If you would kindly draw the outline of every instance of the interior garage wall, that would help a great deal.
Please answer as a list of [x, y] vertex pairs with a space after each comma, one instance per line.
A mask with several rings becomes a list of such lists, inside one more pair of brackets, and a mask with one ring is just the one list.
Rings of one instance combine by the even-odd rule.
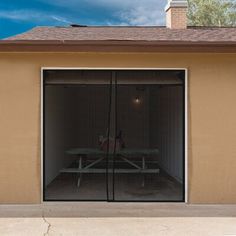
[[[126, 86], [118, 85], [117, 94], [117, 127], [118, 133], [121, 129], [122, 133], [122, 137], [124, 141], [127, 148], [138, 148], [136, 147], [144, 148], [148, 148], [149, 146], [149, 91], [147, 90], [138, 93], [137, 90], [135, 85]], [[140, 104], [135, 104], [135, 100], [138, 94], [140, 99]], [[135, 77], [134, 80], [135, 82]]]
[[0, 79], [0, 161], [0, 203], [41, 203], [41, 114], [41, 94], [40, 71], [41, 67], [98, 67], [165, 68], [188, 68], [188, 174], [188, 203], [236, 203], [236, 140], [235, 136], [236, 130], [236, 112], [234, 102], [236, 98], [236, 66], [236, 54], [198, 53], [181, 54], [177, 53], [90, 53], [0, 53], [0, 68], [1, 72]]
[[46, 85], [44, 91], [45, 97], [45, 116], [44, 120], [45, 128], [45, 184], [46, 186], [60, 174], [60, 170], [69, 166], [75, 159], [73, 156], [66, 154], [66, 150], [77, 147], [85, 148], [98, 147], [99, 135], [105, 135], [107, 127], [108, 99], [109, 89], [108, 85], [102, 88], [95, 88], [91, 86], [75, 86], [73, 87], [69, 85]]
[[183, 183], [183, 171], [184, 149], [183, 151], [184, 136], [183, 129], [184, 131], [183, 113], [184, 109], [183, 98], [183, 86], [175, 86], [167, 87], [153, 87], [150, 91], [150, 98], [151, 96], [150, 105], [151, 108], [150, 113], [150, 123], [152, 128], [150, 132], [150, 141], [152, 147], [158, 147], [159, 151], [160, 151], [159, 155], [158, 162], [162, 169], [179, 182]]
[[73, 103], [76, 97], [76, 91], [66, 89], [62, 86], [45, 86], [45, 116], [44, 120], [45, 124], [45, 183], [46, 187], [55, 177], [59, 175], [61, 169], [69, 165], [73, 160], [70, 156], [66, 155], [65, 150], [72, 147], [76, 145], [76, 136], [75, 127], [73, 127], [73, 120], [75, 117], [75, 111]]
[[99, 136], [101, 135], [105, 136], [107, 128], [108, 113], [109, 91], [109, 86], [105, 85], [104, 87], [82, 86], [73, 88], [76, 95], [75, 100], [70, 104], [74, 104], [74, 109], [76, 112], [76, 119], [72, 122], [77, 135], [75, 143], [76, 143], [75, 147], [88, 148], [97, 148], [99, 144]]

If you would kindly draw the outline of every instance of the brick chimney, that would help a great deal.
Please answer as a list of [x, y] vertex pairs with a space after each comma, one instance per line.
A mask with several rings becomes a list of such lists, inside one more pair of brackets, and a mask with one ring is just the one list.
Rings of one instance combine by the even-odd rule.
[[187, 27], [187, 12], [188, 4], [187, 0], [168, 0], [168, 3], [165, 9], [166, 13], [166, 27], [172, 29], [186, 29]]

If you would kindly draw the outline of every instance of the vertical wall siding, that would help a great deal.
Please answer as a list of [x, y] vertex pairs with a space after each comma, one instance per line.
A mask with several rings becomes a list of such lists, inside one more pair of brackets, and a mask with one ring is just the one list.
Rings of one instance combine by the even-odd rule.
[[74, 89], [73, 91], [60, 87], [55, 86], [55, 87], [50, 86], [45, 88], [45, 127], [45, 168], [45, 182], [47, 186], [59, 173], [61, 169], [70, 164], [73, 159], [69, 157], [65, 154], [65, 150], [74, 145], [76, 134], [74, 130], [73, 124], [76, 120], [74, 109], [75, 108], [71, 105], [76, 91]]
[[183, 180], [183, 144], [184, 140], [183, 133], [183, 111], [184, 107], [183, 100], [183, 87], [156, 87], [151, 90], [151, 96], [154, 98], [150, 100], [151, 105], [150, 118], [150, 123], [152, 127], [150, 137], [150, 142], [152, 147], [158, 147], [160, 151], [159, 158], [159, 165], [169, 174], [180, 182], [184, 181]]
[[[123, 135], [124, 140], [127, 148], [149, 148], [149, 111], [148, 90], [142, 91], [143, 92], [138, 92], [135, 85], [127, 86], [123, 86], [119, 85], [118, 88], [117, 114], [117, 125], [118, 131], [121, 130]], [[137, 96], [140, 97], [141, 103], [136, 105], [134, 101]]]

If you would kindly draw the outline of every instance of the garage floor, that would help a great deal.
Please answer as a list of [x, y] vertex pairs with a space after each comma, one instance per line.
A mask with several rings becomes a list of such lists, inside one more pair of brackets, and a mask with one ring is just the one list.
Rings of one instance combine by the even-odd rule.
[[[162, 172], [159, 174], [150, 174], [146, 175], [144, 180], [143, 175], [137, 174], [130, 175], [128, 174], [120, 174], [115, 177], [115, 200], [120, 201], [181, 201], [183, 194], [182, 185], [172, 178]], [[45, 192], [46, 200], [102, 200], [106, 201], [106, 180], [105, 175], [101, 174], [84, 174], [82, 177], [81, 184], [79, 188], [77, 187], [76, 183], [77, 178], [75, 174], [61, 174], [51, 183], [50, 183]], [[143, 179], [144, 181], [145, 185], [142, 187]], [[112, 184], [112, 177], [111, 179], [110, 179]], [[112, 196], [112, 193], [109, 194]]]

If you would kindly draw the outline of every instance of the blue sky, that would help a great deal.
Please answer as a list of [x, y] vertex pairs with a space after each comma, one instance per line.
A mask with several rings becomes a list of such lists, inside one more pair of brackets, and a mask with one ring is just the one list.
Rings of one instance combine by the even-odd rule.
[[165, 0], [0, 0], [0, 38], [4, 38], [16, 34], [23, 32], [36, 26], [42, 26], [46, 25], [55, 26], [66, 26], [73, 23], [89, 25], [164, 25], [165, 19], [164, 8], [167, 1]]

